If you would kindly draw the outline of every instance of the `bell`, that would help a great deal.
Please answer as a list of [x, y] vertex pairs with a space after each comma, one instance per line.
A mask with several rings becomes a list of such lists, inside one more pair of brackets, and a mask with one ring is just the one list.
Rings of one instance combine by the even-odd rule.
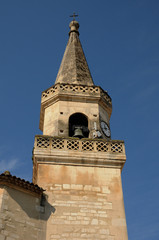
[[82, 131], [82, 127], [75, 127], [74, 133], [73, 137], [83, 138], [84, 136]]

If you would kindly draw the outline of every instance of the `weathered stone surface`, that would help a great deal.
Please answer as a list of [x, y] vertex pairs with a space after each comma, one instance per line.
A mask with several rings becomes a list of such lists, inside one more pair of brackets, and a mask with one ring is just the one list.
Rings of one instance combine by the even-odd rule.
[[[44, 215], [44, 213], [40, 213], [40, 211], [36, 209], [41, 207], [40, 206], [40, 199], [37, 198], [26, 193], [13, 189], [9, 187], [5, 187], [5, 189], [3, 185], [0, 185], [0, 200], [1, 198], [0, 205], [0, 240], [14, 240], [19, 239], [28, 240], [44, 240], [46, 236], [46, 223]], [[40, 231], [40, 236], [39, 234]]]
[[[78, 84], [89, 85], [93, 85], [93, 81], [91, 75], [81, 44], [79, 38], [78, 29], [74, 30], [76, 31], [70, 31], [70, 35], [68, 43], [63, 57], [59, 71], [56, 80], [55, 84], [56, 83], [60, 82], [61, 83], [69, 83]], [[75, 28], [77, 27], [73, 24]]]
[[[80, 240], [85, 239], [99, 240], [102, 239], [125, 240], [127, 239], [127, 231], [125, 223], [125, 216], [123, 200], [123, 196], [121, 182], [121, 170], [113, 168], [86, 167], [78, 166], [57, 165], [43, 163], [38, 165], [38, 181], [37, 183], [45, 189], [48, 196], [48, 201], [54, 210], [50, 216], [47, 223], [47, 235], [46, 239], [76, 239]], [[47, 215], [50, 208], [45, 208], [45, 212]], [[60, 190], [54, 186], [60, 187]]]

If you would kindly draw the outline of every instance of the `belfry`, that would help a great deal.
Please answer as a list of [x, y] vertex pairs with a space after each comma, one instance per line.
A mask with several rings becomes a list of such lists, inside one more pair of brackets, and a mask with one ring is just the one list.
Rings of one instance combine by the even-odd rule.
[[[112, 101], [108, 93], [99, 86], [95, 86], [79, 39], [79, 24], [74, 18], [70, 25], [69, 38], [57, 76], [55, 84], [46, 90], [42, 92], [40, 118], [40, 130], [44, 133], [41, 135], [36, 135], [33, 150], [33, 181], [32, 185], [27, 182], [27, 188], [24, 180], [20, 180], [16, 188], [14, 185], [17, 180], [8, 173], [0, 174], [0, 179], [7, 188], [3, 194], [14, 195], [13, 193], [7, 192], [10, 188], [17, 192], [24, 199], [23, 204], [18, 198], [14, 197], [14, 201], [10, 200], [10, 206], [21, 206], [18, 211], [25, 219], [23, 223], [26, 230], [27, 237], [21, 234], [22, 230], [17, 230], [21, 239], [60, 240], [98, 240], [102, 239], [109, 240], [128, 240], [123, 197], [121, 177], [121, 172], [126, 160], [124, 141], [120, 140], [111, 140], [110, 120], [112, 109]], [[12, 184], [8, 185], [7, 179], [12, 179]], [[26, 206], [28, 201], [30, 211]]]
[[33, 165], [34, 165], [33, 178], [34, 182], [45, 189], [47, 194], [49, 203], [54, 206], [55, 212], [50, 217], [47, 224], [47, 239], [51, 239], [50, 236], [56, 239], [110, 239], [114, 240], [127, 239], [127, 234], [121, 180], [121, 171], [126, 159], [125, 154], [124, 141], [111, 140], [109, 122], [112, 110], [112, 102], [110, 97], [106, 91], [99, 87], [94, 85], [92, 77], [80, 42], [79, 37], [79, 23], [74, 20], [70, 24], [69, 38], [57, 77], [54, 85], [42, 93], [40, 120], [40, 127], [44, 135], [36, 136], [33, 155]]

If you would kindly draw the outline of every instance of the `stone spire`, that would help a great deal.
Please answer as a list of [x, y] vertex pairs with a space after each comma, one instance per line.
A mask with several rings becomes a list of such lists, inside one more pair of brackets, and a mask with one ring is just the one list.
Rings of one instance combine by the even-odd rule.
[[69, 28], [70, 26], [69, 38], [65, 51], [57, 77], [55, 83], [66, 83], [84, 85], [90, 85], [88, 86], [94, 85], [85, 56], [79, 39], [79, 31], [78, 33], [79, 23], [74, 20], [70, 22]]

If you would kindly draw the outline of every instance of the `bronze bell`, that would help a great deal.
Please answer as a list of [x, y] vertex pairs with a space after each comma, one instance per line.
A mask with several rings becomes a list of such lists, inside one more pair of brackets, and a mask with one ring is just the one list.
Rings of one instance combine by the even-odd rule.
[[75, 127], [74, 133], [73, 137], [83, 138], [84, 136], [82, 131], [82, 127]]

